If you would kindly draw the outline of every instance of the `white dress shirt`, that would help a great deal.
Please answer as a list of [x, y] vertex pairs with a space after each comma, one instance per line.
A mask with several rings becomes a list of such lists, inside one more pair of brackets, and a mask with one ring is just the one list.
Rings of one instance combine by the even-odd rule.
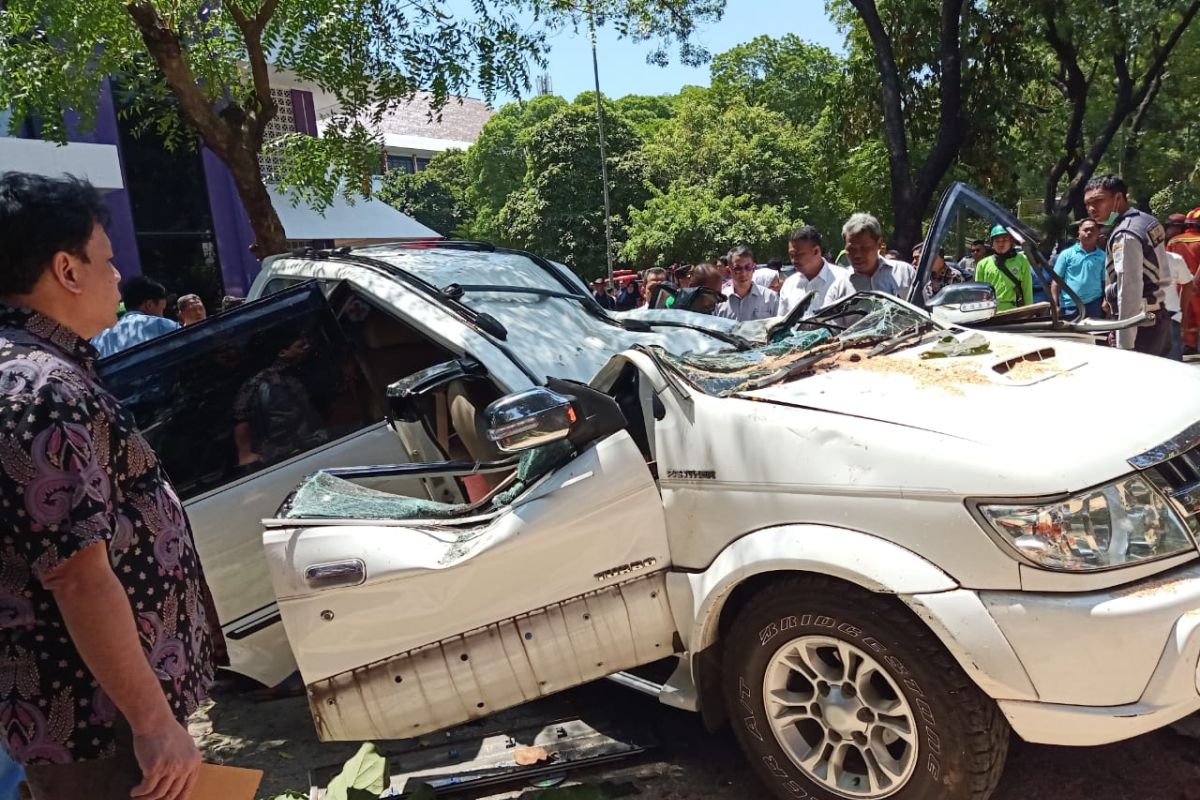
[[799, 269], [785, 281], [780, 291], [779, 316], [787, 316], [808, 292], [814, 292], [815, 296], [804, 317], [810, 317], [820, 310], [856, 293], [850, 279], [851, 270], [825, 261], [819, 273], [810, 281]]

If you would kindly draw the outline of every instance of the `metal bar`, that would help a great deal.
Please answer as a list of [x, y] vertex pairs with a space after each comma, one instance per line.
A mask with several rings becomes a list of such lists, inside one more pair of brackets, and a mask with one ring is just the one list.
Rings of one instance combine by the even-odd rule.
[[649, 695], [657, 698], [664, 688], [663, 684], [658, 684], [627, 672], [617, 672], [606, 677], [606, 679], [623, 687]]
[[606, 254], [608, 281], [612, 283], [614, 270], [612, 241], [611, 210], [606, 153], [606, 142], [598, 65], [597, 42], [593, 3], [588, 2], [588, 21], [591, 41], [595, 91], [597, 120], [598, 124], [602, 182], [605, 216]]

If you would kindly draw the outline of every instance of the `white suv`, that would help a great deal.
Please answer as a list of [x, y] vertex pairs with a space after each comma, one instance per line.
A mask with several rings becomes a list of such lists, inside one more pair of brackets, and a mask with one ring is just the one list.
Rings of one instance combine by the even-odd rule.
[[[1200, 427], [1191, 411], [1146, 396], [1188, 397], [1200, 384], [1191, 367], [1085, 344], [986, 331], [979, 340], [900, 300], [867, 292], [812, 316], [737, 326], [677, 310], [620, 318], [603, 313], [565, 270], [530, 256], [476, 245], [448, 244], [314, 253], [270, 261], [254, 290], [265, 299], [203, 330], [173, 334], [104, 368], [156, 445], [185, 441], [163, 458], [188, 500], [199, 547], [239, 669], [269, 680], [299, 663], [319, 733], [326, 739], [404, 738], [448, 726], [612, 673], [674, 656], [678, 667], [660, 689], [663, 701], [731, 724], [764, 780], [779, 797], [982, 798], [996, 785], [1011, 729], [1029, 741], [1080, 745], [1110, 742], [1159, 727], [1199, 708], [1200, 574], [1194, 515], [1200, 507]], [[140, 372], [153, 357], [154, 376], [186, 357], [215, 365], [200, 375], [179, 367], [174, 385]], [[1062, 438], [1051, 446], [1028, 425], [1041, 412], [1057, 419]], [[260, 543], [245, 527], [274, 514]], [[274, 449], [291, 425], [292, 451]], [[939, 316], [980, 313], [965, 303]]]

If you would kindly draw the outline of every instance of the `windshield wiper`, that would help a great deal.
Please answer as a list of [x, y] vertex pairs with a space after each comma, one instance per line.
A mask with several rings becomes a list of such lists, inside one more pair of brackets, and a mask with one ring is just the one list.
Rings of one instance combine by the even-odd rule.
[[881, 342], [867, 354], [868, 359], [888, 354], [916, 339], [920, 339], [934, 327], [933, 323], [928, 321], [922, 321], [888, 339]]
[[703, 333], [735, 347], [740, 353], [753, 349], [754, 345], [749, 340], [735, 334], [715, 330], [683, 322], [636, 319], [626, 319], [615, 318], [625, 330], [633, 332], [647, 332], [654, 327], [670, 327], [687, 329]]

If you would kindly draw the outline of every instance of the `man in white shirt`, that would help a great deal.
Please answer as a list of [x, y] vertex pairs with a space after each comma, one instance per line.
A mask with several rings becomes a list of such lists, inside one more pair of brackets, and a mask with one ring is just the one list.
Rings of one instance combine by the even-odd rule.
[[1164, 289], [1164, 305], [1172, 320], [1172, 346], [1168, 357], [1173, 360], [1182, 361], [1182, 311], [1180, 294], [1177, 287], [1189, 285], [1192, 281], [1193, 277], [1183, 256], [1173, 252], [1168, 251], [1167, 256], [1171, 281]]
[[795, 268], [795, 273], [786, 279], [780, 291], [779, 316], [787, 316], [808, 292], [814, 292], [814, 297], [804, 317], [811, 316], [821, 309], [854, 294], [855, 290], [850, 280], [850, 270], [830, 263], [824, 257], [820, 233], [813, 226], [805, 226], [792, 232], [789, 238], [788, 251], [790, 259]]
[[889, 259], [880, 255], [880, 247], [883, 240], [881, 224], [874, 216], [864, 213], [855, 213], [845, 223], [842, 231], [846, 249], [854, 272], [850, 280], [858, 291], [873, 291], [890, 294], [907, 301], [916, 273], [912, 265], [893, 259]]

